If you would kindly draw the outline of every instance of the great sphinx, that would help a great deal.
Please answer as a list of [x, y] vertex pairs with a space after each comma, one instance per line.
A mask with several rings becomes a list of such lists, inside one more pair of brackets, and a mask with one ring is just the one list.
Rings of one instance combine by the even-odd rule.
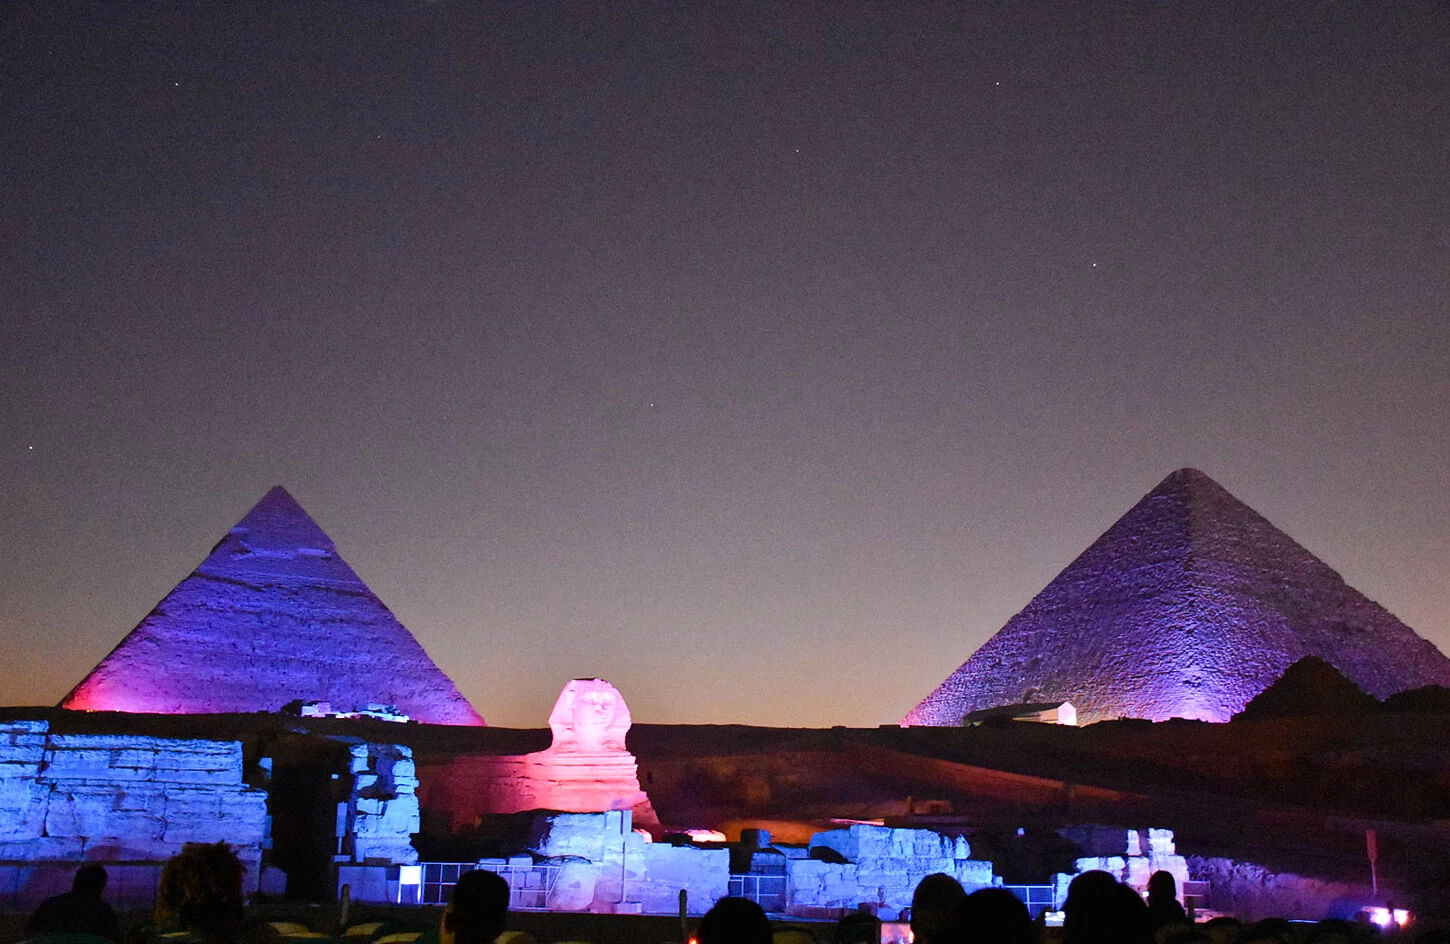
[[446, 812], [454, 829], [473, 823], [482, 815], [513, 813], [529, 810], [552, 810], [574, 812], [633, 811], [635, 823], [641, 826], [657, 825], [657, 818], [639, 782], [637, 760], [626, 748], [626, 735], [631, 725], [631, 715], [622, 694], [609, 682], [598, 677], [567, 681], [548, 718], [553, 740], [547, 749], [524, 755], [458, 756], [445, 765], [420, 769], [420, 794], [434, 811]]

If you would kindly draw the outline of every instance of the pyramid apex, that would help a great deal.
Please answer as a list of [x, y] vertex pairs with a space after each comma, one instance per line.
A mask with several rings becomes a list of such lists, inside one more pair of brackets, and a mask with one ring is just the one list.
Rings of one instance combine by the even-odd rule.
[[1168, 474], [1160, 483], [1158, 488], [1210, 485], [1219, 488], [1223, 488], [1217, 481], [1199, 469], [1188, 467], [1182, 467]]
[[273, 550], [294, 549], [307, 549], [320, 552], [335, 552], [334, 542], [288, 491], [281, 484], [272, 488], [233, 526], [224, 542], [239, 541], [253, 549], [268, 548]]

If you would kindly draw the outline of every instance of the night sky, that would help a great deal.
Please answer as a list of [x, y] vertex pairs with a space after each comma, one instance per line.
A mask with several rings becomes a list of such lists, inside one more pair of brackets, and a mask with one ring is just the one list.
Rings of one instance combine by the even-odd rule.
[[638, 721], [850, 725], [895, 722], [1147, 490], [1178, 466], [1200, 467], [1444, 650], [1450, 635], [1450, 6], [1422, 3], [509, 4], [9, 4], [0, 16], [0, 549], [0, 704], [54, 704], [275, 484], [286, 485], [491, 724], [539, 727], [567, 678], [600, 675], [620, 686]]

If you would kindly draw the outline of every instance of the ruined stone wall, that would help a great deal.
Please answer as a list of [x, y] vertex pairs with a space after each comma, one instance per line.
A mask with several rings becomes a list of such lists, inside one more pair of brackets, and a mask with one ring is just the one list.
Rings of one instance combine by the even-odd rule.
[[350, 828], [353, 860], [360, 863], [383, 862], [394, 864], [415, 864], [419, 856], [412, 844], [412, 836], [420, 830], [420, 808], [416, 792], [419, 784], [411, 749], [406, 746], [362, 743], [351, 747], [350, 771], [354, 778]]
[[64, 872], [66, 888], [74, 865], [84, 862], [125, 863], [138, 867], [155, 866], [179, 852], [184, 843], [225, 841], [234, 846], [247, 868], [247, 881], [254, 887], [268, 826], [265, 792], [248, 787], [243, 781], [243, 754], [239, 742], [172, 739], [127, 735], [51, 734], [47, 721], [0, 721], [0, 897], [0, 907], [23, 910], [54, 891], [55, 871]]
[[[895, 828], [860, 824], [816, 834], [810, 842], [813, 858], [787, 858], [787, 913], [803, 916], [827, 915], [856, 909], [859, 904], [871, 905], [883, 919], [894, 919], [909, 905], [917, 884], [927, 875], [939, 872], [954, 876], [968, 891], [1000, 883], [993, 875], [992, 862], [970, 859], [970, 847], [965, 838], [944, 836], [931, 830]], [[828, 847], [846, 862], [826, 861], [818, 857]]]
[[[1149, 879], [1154, 872], [1165, 871], [1174, 876], [1181, 901], [1185, 884], [1190, 878], [1190, 871], [1185, 856], [1177, 854], [1173, 831], [1168, 829], [1149, 828], [1145, 829], [1108, 830], [1098, 829], [1097, 833], [1108, 833], [1118, 837], [1116, 854], [1088, 856], [1075, 860], [1076, 874], [1094, 870], [1105, 871], [1142, 894], [1146, 893]], [[1056, 878], [1058, 903], [1065, 900], [1067, 886], [1075, 875], [1059, 874]]]
[[729, 892], [729, 850], [712, 849], [651, 843], [632, 829], [632, 816], [627, 810], [599, 813], [542, 815], [537, 823], [529, 849], [546, 863], [563, 867], [546, 901], [550, 910], [604, 913], [670, 913], [677, 910], [680, 891], [686, 892], [690, 914], [701, 914]]

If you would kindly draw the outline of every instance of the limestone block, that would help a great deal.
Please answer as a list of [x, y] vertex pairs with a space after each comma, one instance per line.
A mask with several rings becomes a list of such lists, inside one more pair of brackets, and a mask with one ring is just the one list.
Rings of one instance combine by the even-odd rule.
[[1148, 859], [1150, 873], [1161, 870], [1166, 871], [1173, 875], [1177, 883], [1181, 897], [1184, 883], [1190, 880], [1187, 859], [1183, 856], [1174, 854], [1170, 855], [1149, 854]]
[[1056, 908], [1061, 908], [1066, 899], [1070, 884], [1075, 875], [1067, 873], [1055, 873], [1053, 877], [1052, 883], [1054, 887], [1054, 904]]
[[859, 837], [848, 828], [820, 832], [811, 836], [809, 845], [811, 849], [826, 847], [834, 850], [849, 861], [854, 861], [860, 857]]
[[1076, 859], [1075, 864], [1076, 872], [1080, 873], [1085, 871], [1098, 870], [1104, 871], [1121, 880], [1126, 867], [1126, 859], [1121, 856], [1099, 856]]
[[113, 735], [89, 734], [52, 734], [49, 739], [51, 749], [60, 752], [88, 750], [106, 752], [113, 750], [141, 749], [155, 751], [157, 739], [143, 736], [119, 734]]
[[11, 720], [0, 722], [0, 737], [22, 737], [28, 735], [44, 735], [49, 731], [48, 721], [40, 720]]
[[[5, 772], [0, 770], [0, 843], [42, 836], [50, 792], [49, 788], [32, 777], [4, 776]], [[18, 768], [22, 765], [12, 765]]]
[[1126, 884], [1138, 890], [1145, 890], [1151, 873], [1150, 863], [1146, 856], [1133, 856], [1126, 859], [1125, 869], [1121, 879]]
[[101, 747], [78, 747], [64, 750], [53, 748], [47, 751], [43, 776], [47, 781], [92, 779], [109, 780], [125, 777], [132, 779], [142, 779], [134, 774], [116, 774], [111, 767], [111, 750]]
[[76, 861], [82, 858], [83, 844], [80, 839], [73, 837], [37, 837], [21, 841], [0, 842], [0, 859], [27, 861], [51, 861], [55, 860]]
[[997, 883], [993, 872], [993, 863], [985, 860], [960, 860], [955, 863], [953, 873], [960, 883], [969, 891], [982, 887], [987, 887]]
[[164, 790], [148, 782], [149, 783], [118, 785], [113, 794], [113, 808], [118, 811], [131, 811], [148, 813], [158, 817], [164, 816], [166, 800]]
[[600, 866], [595, 863], [572, 857], [561, 860], [545, 860], [561, 865], [558, 877], [546, 896], [546, 907], [552, 911], [588, 911], [594, 901]]
[[171, 784], [213, 784], [221, 786], [237, 784], [241, 782], [240, 772], [229, 769], [218, 770], [199, 768], [165, 770], [158, 768], [151, 773], [154, 781]]
[[632, 835], [632, 829], [625, 824], [629, 817], [627, 812], [612, 811], [600, 813], [558, 813], [541, 815], [535, 819], [533, 834], [529, 847], [531, 851], [547, 858], [572, 855], [596, 862], [602, 862], [608, 854], [618, 857], [623, 849], [626, 835]]
[[165, 842], [213, 842], [223, 839], [235, 845], [259, 848], [266, 834], [266, 796], [263, 791], [243, 789], [225, 793], [200, 787], [175, 786], [168, 789], [166, 800], [166, 827], [162, 837]]
[[[675, 846], [634, 843], [622, 863], [628, 868], [623, 892], [624, 900], [646, 912], [671, 912], [677, 908], [680, 890], [686, 891], [691, 913], [702, 913], [718, 899], [728, 894], [729, 880], [729, 851], [725, 849], [705, 849], [689, 846]], [[596, 899], [614, 894], [618, 900], [619, 883], [611, 880], [617, 874], [611, 866], [602, 871]]]
[[171, 769], [233, 769], [240, 775], [242, 769], [243, 755], [240, 742], [191, 739], [187, 740], [153, 739], [153, 747], [157, 752], [156, 767]]
[[50, 798], [45, 817], [45, 834], [54, 837], [113, 837], [130, 836], [142, 842], [159, 839], [164, 824], [161, 818], [145, 810], [115, 810], [117, 788], [108, 785], [87, 782], [71, 784], [67, 790], [54, 790]]
[[1138, 830], [1130, 829], [1126, 831], [1126, 841], [1125, 856], [1137, 856], [1145, 854]]
[[953, 841], [953, 848], [952, 857], [957, 860], [961, 860], [970, 859], [971, 855], [970, 845], [965, 837], [958, 835]]
[[45, 739], [43, 735], [16, 735], [6, 736], [0, 735], [0, 766], [13, 764], [36, 768], [31, 773], [36, 772], [44, 756], [44, 743]]
[[1149, 849], [1145, 851], [1161, 855], [1173, 855], [1176, 851], [1173, 831], [1169, 829], [1159, 829], [1155, 828], [1147, 830]]
[[222, 792], [198, 786], [170, 785], [165, 790], [165, 817], [169, 822], [179, 823], [191, 820], [205, 820], [216, 819], [222, 815]]

